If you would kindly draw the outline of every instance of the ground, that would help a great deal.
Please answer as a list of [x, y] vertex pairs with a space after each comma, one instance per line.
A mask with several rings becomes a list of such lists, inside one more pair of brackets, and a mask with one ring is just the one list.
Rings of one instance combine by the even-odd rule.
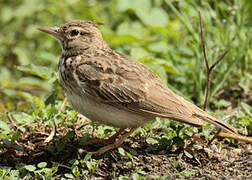
[[[17, 141], [16, 147], [12, 146], [6, 147], [6, 151], [0, 154], [1, 161], [0, 166], [6, 166], [16, 168], [25, 164], [30, 164], [35, 165], [41, 162], [47, 162], [47, 167], [58, 166], [57, 174], [65, 174], [72, 173], [74, 166], [79, 171], [83, 171], [79, 178], [102, 179], [111, 179], [121, 177], [131, 177], [135, 179], [142, 177], [149, 179], [157, 179], [157, 177], [165, 179], [245, 179], [252, 179], [252, 151], [251, 144], [241, 143], [234, 143], [230, 145], [229, 140], [217, 138], [210, 143], [196, 136], [188, 139], [180, 145], [176, 142], [176, 148], [167, 148], [163, 146], [160, 140], [158, 143], [147, 143], [146, 138], [144, 134], [138, 133], [132, 136], [119, 148], [98, 157], [92, 156], [87, 152], [96, 151], [101, 145], [96, 145], [88, 146], [81, 143], [87, 134], [83, 134], [80, 128], [61, 128], [57, 128], [54, 137], [47, 142], [45, 141], [54, 129], [40, 125], [32, 132], [26, 132], [19, 137]], [[86, 126], [90, 126], [87, 122]], [[178, 138], [176, 141], [180, 141]]]

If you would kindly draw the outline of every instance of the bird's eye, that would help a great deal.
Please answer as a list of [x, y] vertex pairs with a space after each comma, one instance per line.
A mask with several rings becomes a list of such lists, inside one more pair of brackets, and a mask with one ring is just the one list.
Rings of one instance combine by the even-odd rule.
[[72, 36], [77, 36], [79, 33], [79, 31], [77, 30], [72, 30], [70, 33], [71, 36], [74, 37]]

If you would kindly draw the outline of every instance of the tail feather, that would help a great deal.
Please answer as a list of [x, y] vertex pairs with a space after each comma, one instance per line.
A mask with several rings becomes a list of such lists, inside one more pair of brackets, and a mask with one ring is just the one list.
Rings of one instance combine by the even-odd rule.
[[216, 126], [221, 128], [231, 133], [236, 134], [237, 134], [237, 130], [235, 128], [223, 121], [215, 118], [206, 113], [205, 114], [205, 115], [198, 114], [194, 114], [194, 116], [210, 123], [215, 125]]
[[187, 105], [187, 107], [191, 109], [192, 113], [192, 116], [198, 119], [200, 119], [204, 121], [206, 121], [210, 123], [227, 131], [234, 134], [238, 134], [237, 130], [233, 127], [222, 120], [220, 120], [210, 115], [206, 112], [195, 105], [190, 103], [190, 102], [185, 101]]

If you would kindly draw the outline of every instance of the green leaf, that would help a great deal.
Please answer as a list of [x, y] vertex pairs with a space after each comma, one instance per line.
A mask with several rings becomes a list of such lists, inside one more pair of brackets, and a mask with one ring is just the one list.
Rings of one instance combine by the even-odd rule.
[[33, 98], [35, 99], [34, 105], [35, 103], [36, 105], [39, 109], [40, 111], [44, 110], [46, 106], [45, 105], [44, 101], [40, 99], [37, 97]]
[[21, 133], [19, 131], [17, 132], [16, 132], [12, 135], [11, 142], [13, 143], [20, 137]]
[[76, 166], [72, 168], [72, 172], [74, 175], [74, 176], [78, 178], [79, 177], [81, 173], [78, 167]]
[[1, 67], [0, 74], [0, 86], [1, 88], [8, 87], [8, 85], [12, 84], [11, 83], [11, 72], [5, 67]]
[[54, 90], [56, 91], [53, 91], [45, 101], [45, 105], [49, 105], [50, 104], [54, 105], [56, 100], [58, 96], [58, 90]]
[[149, 54], [145, 49], [141, 48], [131, 48], [130, 55], [131, 57], [137, 60], [141, 58], [147, 57]]
[[48, 83], [50, 82], [46, 82], [43, 80], [41, 80], [37, 78], [33, 77], [23, 77], [18, 80], [17, 87], [22, 88], [29, 88], [27, 87], [32, 88], [38, 88], [43, 89], [49, 91], [52, 89], [52, 84]]
[[47, 166], [47, 163], [45, 162], [41, 162], [37, 165], [39, 168], [43, 168]]
[[38, 54], [39, 59], [43, 59], [43, 61], [47, 61], [52, 63], [55, 64], [59, 58], [59, 57], [54, 54], [52, 54], [54, 53], [50, 51], [46, 52], [42, 51], [43, 52], [40, 52], [39, 56]]
[[188, 178], [194, 174], [195, 174], [195, 171], [193, 170], [185, 170], [180, 173], [180, 174], [185, 177]]
[[32, 165], [25, 165], [24, 168], [29, 171], [32, 172], [34, 172], [36, 169], [36, 167]]
[[[140, 39], [144, 38], [144, 37], [146, 30], [141, 23], [137, 22], [130, 22], [126, 21], [122, 23], [118, 26], [116, 33], [117, 32], [118, 35], [129, 35], [136, 38]], [[118, 38], [120, 38], [119, 36]]]
[[157, 144], [158, 142], [159, 141], [153, 138], [150, 137], [146, 139], [146, 142], [149, 144]]
[[192, 156], [188, 151], [184, 150], [185, 155], [189, 158], [192, 159], [193, 158], [193, 154]]
[[168, 44], [164, 41], [158, 41], [160, 42], [155, 42], [150, 44], [148, 47], [151, 51], [156, 52], [160, 52], [167, 53], [168, 49]]
[[243, 102], [242, 101], [241, 105], [245, 111], [248, 115], [252, 116], [252, 107], [247, 104]]
[[145, 11], [140, 8], [136, 12], [140, 19], [147, 25], [162, 27], [167, 25], [168, 23], [168, 16], [165, 11], [161, 8], [157, 7], [154, 7], [147, 11]]
[[82, 138], [79, 139], [79, 144], [82, 146], [88, 145], [88, 144], [90, 140], [94, 140], [93, 139], [90, 135], [89, 133], [85, 133]]
[[134, 12], [138, 10], [139, 9], [143, 10], [144, 11], [148, 11], [151, 7], [151, 1], [149, 0], [121, 0], [121, 1], [117, 3], [117, 9], [120, 11], [126, 11], [130, 9], [134, 11]]
[[169, 139], [172, 139], [177, 136], [177, 135], [176, 131], [169, 127], [168, 130], [169, 128], [168, 135]]
[[110, 44], [111, 46], [115, 46], [116, 47], [120, 45], [131, 44], [138, 42], [144, 41], [136, 37], [131, 35], [121, 35], [109, 34], [111, 35], [107, 35], [108, 40], [109, 38]]
[[134, 160], [131, 154], [127, 152], [126, 154], [128, 158], [129, 157], [131, 161], [135, 161]]
[[25, 65], [29, 63], [30, 61], [29, 56], [29, 52], [25, 49], [22, 47], [17, 47], [13, 49], [13, 52], [17, 55], [19, 63], [22, 65]]
[[118, 10], [122, 12], [124, 11], [131, 10], [139, 17], [144, 24], [154, 26], [166, 26], [168, 22], [168, 16], [166, 12], [160, 7], [152, 7], [152, 3], [151, 0], [122, 0], [117, 5]]
[[17, 94], [25, 99], [31, 103], [33, 102], [33, 96], [29, 93], [22, 91], [18, 91]]
[[64, 137], [64, 139], [72, 139], [74, 137], [75, 133], [74, 131], [71, 131], [67, 132], [67, 133]]
[[49, 119], [54, 117], [52, 116], [58, 113], [58, 109], [54, 106], [48, 106], [50, 107], [46, 109], [46, 117]]
[[18, 8], [16, 8], [15, 13], [14, 13], [16, 17], [16, 18], [20, 19], [23, 18], [30, 16], [32, 16], [36, 11], [41, 10], [42, 6], [42, 3], [37, 2], [39, 1], [34, 1], [26, 0], [24, 1], [23, 1], [22, 5], [18, 6]]
[[0, 121], [0, 129], [2, 129], [4, 131], [9, 132], [10, 130], [10, 129], [9, 125], [5, 122], [1, 120]]
[[16, 112], [11, 113], [11, 115], [18, 123], [19, 124], [23, 124], [27, 123], [34, 122], [35, 118], [23, 112]]
[[123, 148], [119, 147], [118, 150], [119, 153], [123, 156], [125, 156], [125, 150]]
[[32, 64], [28, 64], [28, 65], [17, 66], [17, 69], [23, 72], [29, 73], [30, 74], [35, 75], [44, 79], [49, 80], [51, 78], [53, 71], [53, 70], [47, 67], [43, 66], [36, 65]]
[[157, 64], [160, 65], [164, 66], [165, 69], [167, 73], [170, 73], [175, 75], [179, 75], [179, 70], [173, 65], [171, 61], [166, 60], [158, 58], [156, 58]]
[[232, 105], [232, 103], [223, 99], [221, 100], [216, 102], [216, 105], [219, 107], [228, 107]]
[[71, 179], [75, 179], [73, 175], [68, 173], [66, 173], [63, 175], [67, 178]]
[[5, 23], [7, 23], [10, 19], [11, 21], [11, 19], [15, 13], [13, 13], [13, 9], [12, 11], [11, 7], [6, 6], [2, 6], [1, 11], [2, 11], [1, 14], [1, 21]]

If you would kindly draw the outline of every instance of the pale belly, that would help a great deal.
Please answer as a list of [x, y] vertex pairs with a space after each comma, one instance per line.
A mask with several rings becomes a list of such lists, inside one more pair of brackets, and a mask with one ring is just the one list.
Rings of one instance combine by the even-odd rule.
[[98, 103], [87, 97], [81, 97], [77, 95], [77, 96], [70, 93], [67, 93], [68, 99], [75, 110], [77, 111], [91, 120], [99, 122], [99, 123], [122, 128], [137, 127], [142, 125], [150, 120], [154, 119], [150, 117], [144, 117], [140, 115], [134, 113], [130, 113], [127, 111], [122, 110], [110, 105]]

